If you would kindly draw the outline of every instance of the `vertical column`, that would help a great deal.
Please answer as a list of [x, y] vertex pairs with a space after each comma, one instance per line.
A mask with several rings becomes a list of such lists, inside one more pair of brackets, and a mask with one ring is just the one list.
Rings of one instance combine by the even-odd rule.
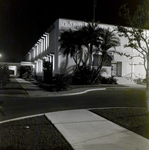
[[48, 47], [48, 53], [50, 50], [50, 33], [48, 33], [48, 38], [46, 39], [48, 39], [47, 43]]
[[44, 35], [44, 53], [46, 50], [46, 37]]
[[61, 63], [59, 59], [58, 50], [58, 43], [59, 29], [59, 23], [58, 19], [55, 23], [55, 28], [53, 29], [55, 33], [54, 40], [55, 43], [54, 48], [55, 58], [54, 62], [55, 60], [54, 65], [55, 63], [54, 69], [55, 67], [54, 73], [61, 73], [59, 71], [60, 67], [60, 63]]
[[31, 53], [29, 53], [29, 61], [31, 61]]
[[52, 58], [53, 70], [54, 72], [55, 68], [55, 58], [54, 54], [51, 54]]
[[34, 55], [33, 50], [34, 49], [31, 49], [31, 59], [32, 61], [34, 57], [33, 53]]
[[34, 46], [35, 52], [35, 60], [37, 56], [37, 45]]
[[37, 45], [37, 58], [39, 54], [39, 43], [37, 43], [36, 47]]
[[45, 38], [45, 54], [48, 54], [48, 33], [46, 33], [44, 34]]
[[35, 47], [33, 47], [33, 59], [35, 59]]
[[43, 52], [44, 46], [42, 37], [39, 41], [39, 57], [41, 57]]
[[43, 51], [43, 55], [46, 49], [46, 45], [45, 38], [43, 35], [42, 40], [43, 46], [43, 50], [42, 53]]
[[48, 42], [47, 44], [48, 38], [47, 40], [48, 36], [46, 33], [46, 53], [48, 48]]
[[41, 50], [41, 42], [39, 40], [38, 47], [38, 58], [39, 58]]
[[38, 75], [38, 61], [34, 62], [37, 63], [35, 65], [36, 71], [36, 75]]
[[45, 46], [44, 41], [44, 37], [42, 37], [42, 53], [41, 51], [42, 57], [44, 52]]
[[50, 33], [47, 33], [47, 54], [50, 53]]
[[30, 61], [30, 52], [28, 52], [26, 58], [25, 59], [26, 61]]

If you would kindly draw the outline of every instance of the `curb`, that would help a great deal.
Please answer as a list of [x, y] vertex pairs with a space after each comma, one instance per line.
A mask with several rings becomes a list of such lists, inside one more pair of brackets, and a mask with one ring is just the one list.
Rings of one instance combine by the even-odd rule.
[[22, 95], [24, 94], [20, 95], [22, 94], [1, 94], [0, 97], [14, 97], [12, 98], [17, 97], [21, 97], [26, 98], [24, 97], [29, 97], [28, 93], [27, 95]]
[[95, 91], [99, 90], [98, 91], [102, 90], [106, 90], [106, 88], [99, 88], [95, 89], [90, 89], [80, 92], [76, 92], [70, 93], [73, 91], [69, 91], [71, 92], [66, 94], [65, 92], [65, 94], [53, 93], [51, 91], [51, 96], [48, 92], [48, 95], [42, 94], [44, 95], [38, 95], [28, 94], [30, 98], [31, 97], [57, 97], [68, 96], [72, 96], [84, 94], [88, 92]]
[[94, 89], [90, 89], [80, 92], [76, 92], [70, 93], [73, 91], [69, 91], [71, 92], [66, 94], [55, 93], [51, 92], [51, 94], [49, 94], [50, 92], [47, 91], [47, 95], [45, 94], [41, 95], [43, 94], [38, 95], [30, 94], [24, 89], [26, 91], [26, 95], [24, 94], [1, 94], [1, 97], [25, 97], [23, 98], [28, 97], [54, 97], [67, 96], [71, 96], [84, 94], [88, 92], [95, 91], [105, 90], [108, 88], [98, 88]]
[[21, 117], [16, 118], [3, 121], [0, 121], [0, 124], [7, 123], [8, 122], [21, 120], [29, 118], [41, 116], [46, 115], [44, 114], [35, 114], [37, 115], [33, 115]]
[[97, 89], [92, 89], [86, 90], [82, 92], [72, 93], [66, 94], [62, 94], [62, 96], [66, 96], [79, 95], [84, 94], [88, 92], [100, 90], [106, 90], [106, 88], [99, 88]]
[[102, 109], [107, 109], [120, 108], [130, 108], [137, 109], [141, 109], [145, 110], [145, 108], [143, 107], [99, 107], [95, 108], [87, 108], [87, 110]]
[[[38, 114], [28, 116], [20, 117], [16, 118], [3, 121], [0, 121], [0, 124], [9, 122], [14, 121], [22, 120], [25, 119], [34, 117], [43, 116], [43, 115], [46, 116], [46, 114], [50, 113], [54, 113], [55, 111], [54, 112], [50, 112]], [[105, 109], [120, 108], [127, 108], [142, 109], [146, 109], [142, 107], [98, 107], [96, 108], [86, 108], [86, 110], [91, 111], [89, 110], [98, 109]], [[76, 110], [82, 110], [80, 109], [74, 109], [70, 110], [66, 110], [56, 111], [57, 112], [69, 111]]]

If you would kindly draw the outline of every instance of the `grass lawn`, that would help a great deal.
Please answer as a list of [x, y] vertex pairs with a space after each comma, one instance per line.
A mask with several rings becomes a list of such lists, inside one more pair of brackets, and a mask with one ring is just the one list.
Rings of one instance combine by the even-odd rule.
[[148, 139], [149, 139], [149, 116], [146, 115], [145, 110], [146, 109], [138, 108], [112, 108], [108, 109], [94, 109], [90, 110], [90, 111], [107, 119], [119, 125], [144, 137]]
[[73, 150], [73, 148], [71, 146], [62, 135], [48, 119], [43, 115], [44, 116], [40, 116], [26, 119], [4, 123], [0, 124], [0, 150]]

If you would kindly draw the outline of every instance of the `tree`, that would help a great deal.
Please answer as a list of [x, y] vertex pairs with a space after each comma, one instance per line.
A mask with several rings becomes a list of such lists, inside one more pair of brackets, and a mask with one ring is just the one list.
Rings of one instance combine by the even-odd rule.
[[[63, 31], [65, 32], [61, 33], [61, 36], [59, 41], [61, 45], [60, 48], [60, 52], [64, 55], [62, 56], [66, 56], [67, 58], [66, 60], [68, 60], [68, 55], [70, 55], [71, 59], [72, 57], [74, 61], [75, 62], [77, 67], [79, 67], [80, 63], [82, 60], [82, 53], [83, 53], [80, 42], [80, 39], [77, 31], [72, 31], [71, 29], [67, 31]], [[67, 64], [69, 62], [66, 62], [66, 66]]]
[[101, 37], [103, 33], [104, 29], [100, 28], [99, 28], [97, 23], [93, 24], [92, 23], [88, 23], [88, 25], [83, 27], [76, 31], [72, 31], [71, 29], [62, 33], [61, 32], [61, 37], [59, 41], [61, 42], [60, 52], [65, 56], [71, 55], [69, 56], [74, 59], [75, 62], [78, 67], [78, 69], [81, 63], [87, 65], [87, 62], [89, 62], [89, 66], [91, 67], [92, 65], [92, 61], [93, 47], [94, 47], [98, 48], [101, 43]]
[[83, 45], [88, 49], [88, 53], [89, 65], [91, 68], [92, 64], [92, 59], [93, 49], [94, 47], [98, 48], [102, 41], [102, 36], [104, 32], [104, 29], [100, 28], [97, 23], [88, 23], [88, 25], [86, 26], [84, 26], [78, 31], [80, 36], [82, 37], [82, 45]]
[[71, 29], [67, 31], [64, 31], [61, 35], [61, 37], [59, 41], [61, 42], [61, 46], [60, 51], [62, 54], [68, 58], [68, 55], [70, 55], [70, 57], [74, 59], [74, 61], [76, 64], [74, 71], [74, 74], [78, 74], [82, 75], [82, 73], [87, 71], [88, 72], [87, 77], [86, 79], [90, 79], [89, 80], [90, 81], [85, 80], [86, 83], [91, 83], [91, 79], [93, 79], [93, 73], [91, 72], [95, 72], [95, 69], [92, 69], [92, 62], [93, 48], [97, 47], [96, 48], [96, 49], [100, 46], [102, 39], [103, 38], [101, 38], [104, 31], [104, 29], [100, 28], [99, 28], [97, 23], [88, 23], [88, 25], [86, 26], [84, 26], [76, 31], [77, 30], [73, 31]]
[[[101, 54], [101, 59], [99, 67], [98, 65], [97, 73], [96, 71], [97, 76], [94, 81], [94, 82], [96, 81], [101, 70], [103, 65], [103, 63], [108, 55], [109, 56], [111, 57], [110, 52], [116, 52], [115, 49], [115, 47], [119, 46], [120, 44], [119, 38], [118, 38], [114, 32], [115, 32], [115, 30], [111, 31], [110, 31], [109, 27], [108, 29], [104, 29], [104, 34], [102, 34], [102, 41], [99, 49], [98, 50]], [[113, 47], [114, 49], [114, 50], [112, 49]], [[112, 61], [112, 58], [111, 59]]]
[[[87, 75], [86, 79], [90, 79], [89, 81], [85, 80], [84, 83], [98, 83], [95, 81], [97, 81], [101, 72], [101, 70], [103, 63], [105, 60], [106, 56], [109, 56], [109, 52], [113, 51], [114, 53], [114, 50], [109, 51], [109, 49], [114, 48], [120, 44], [119, 42], [119, 38], [115, 35], [114, 30], [112, 31], [109, 30], [111, 29], [104, 29], [99, 27], [97, 23], [88, 23], [88, 25], [86, 26], [84, 26], [76, 31], [68, 30], [69, 31], [64, 31], [61, 35], [61, 37], [59, 41], [61, 42], [61, 46], [60, 51], [64, 56], [66, 56], [70, 55], [74, 60], [76, 64], [76, 69], [75, 70], [78, 75], [80, 74], [80, 75], [84, 72], [89, 72], [85, 75]], [[101, 53], [101, 62], [97, 69], [93, 68], [92, 65], [93, 59], [92, 61], [93, 52], [95, 52], [98, 51]]]
[[[144, 63], [144, 67], [146, 71], [146, 80], [147, 82], [146, 87], [147, 91], [146, 94], [147, 98], [146, 107], [147, 113], [149, 113], [149, 30], [146, 29], [149, 29], [149, 11], [147, 6], [145, 2], [143, 5], [138, 5], [138, 7], [134, 14], [135, 15], [130, 15], [130, 11], [128, 7], [127, 9], [127, 5], [123, 5], [120, 9], [120, 16], [124, 18], [126, 21], [128, 26], [131, 26], [128, 28], [129, 27], [118, 26], [118, 31], [120, 35], [126, 37], [128, 40], [128, 44], [125, 44], [124, 46], [125, 48], [128, 47], [135, 49], [139, 54], [140, 55], [134, 57], [139, 57], [143, 59]], [[128, 56], [132, 58], [135, 56]]]
[[9, 72], [8, 65], [6, 64], [4, 65], [0, 65], [0, 84], [2, 85], [3, 89], [4, 87], [9, 81], [10, 73]]
[[[118, 38], [114, 32], [116, 31], [112, 30], [114, 31], [110, 31], [109, 27], [108, 29], [106, 29], [105, 28], [104, 33], [102, 37], [102, 41], [101, 46], [99, 50], [101, 52], [102, 56], [102, 58], [100, 66], [99, 66], [101, 70], [102, 66], [103, 62], [104, 62], [107, 55], [110, 56], [109, 52], [110, 53], [111, 52], [115, 52], [115, 47], [119, 46], [120, 44], [119, 38]], [[110, 48], [114, 48], [114, 50], [112, 49]]]

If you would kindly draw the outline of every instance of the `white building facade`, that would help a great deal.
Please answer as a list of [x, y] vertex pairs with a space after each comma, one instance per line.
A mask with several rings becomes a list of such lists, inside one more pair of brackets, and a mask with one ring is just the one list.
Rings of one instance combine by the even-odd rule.
[[[71, 29], [77, 29], [87, 24], [86, 22], [74, 20], [62, 19], [57, 19], [52, 26], [50, 26], [49, 30], [43, 34], [40, 38], [34, 45], [31, 49], [26, 56], [26, 61], [31, 62], [35, 64], [35, 73], [38, 79], [43, 80], [44, 80], [44, 71], [46, 71], [46, 67], [45, 69], [44, 64], [46, 62], [50, 62], [52, 75], [58, 74], [62, 74], [64, 73], [63, 66], [64, 61], [65, 62], [66, 58], [64, 57], [59, 53], [60, 45], [59, 41], [60, 35], [63, 31]], [[112, 75], [120, 77], [126, 76], [124, 77], [139, 78], [145, 78], [145, 70], [143, 65], [143, 61], [140, 57], [135, 57], [131, 59], [127, 57], [118, 55], [119, 54], [113, 53], [113, 58], [111, 66], [104, 66], [107, 70], [107, 72], [103, 75], [106, 76], [110, 76]], [[132, 56], [137, 56], [138, 54], [135, 49], [128, 48], [124, 48], [124, 44], [128, 44], [128, 39], [124, 38], [125, 37], [120, 37], [120, 46], [116, 47], [116, 51], [118, 51], [122, 53], [125, 53]], [[99, 27], [106, 28], [110, 28], [112, 31], [115, 27], [115, 26], [103, 24], [99, 24]], [[73, 65], [75, 64], [73, 60], [74, 59], [69, 58], [68, 61], [68, 67]]]

